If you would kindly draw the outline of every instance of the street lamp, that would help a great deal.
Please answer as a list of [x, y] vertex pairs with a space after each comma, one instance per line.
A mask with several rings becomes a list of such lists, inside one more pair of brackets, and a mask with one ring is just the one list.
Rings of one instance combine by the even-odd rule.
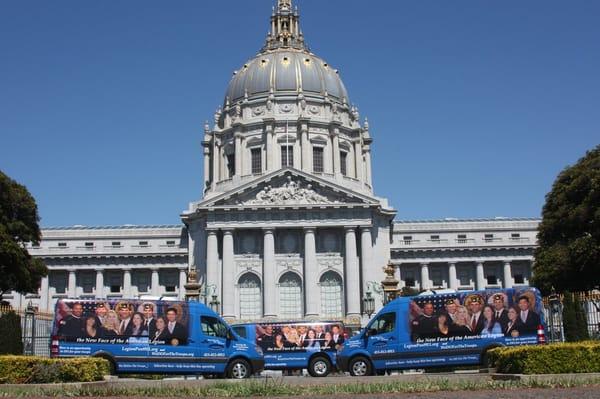
[[215, 312], [215, 313], [220, 314], [220, 303], [216, 294], [213, 293], [212, 298], [209, 304], [211, 309]]
[[551, 293], [548, 298], [548, 302], [550, 306], [550, 337], [551, 341], [555, 341], [557, 337], [555, 337], [556, 333], [555, 326], [555, 319], [558, 323], [559, 327], [562, 323], [560, 321], [561, 302], [559, 295], [555, 291], [554, 287], [551, 288]]
[[375, 310], [375, 301], [370, 290], [365, 293], [365, 295], [363, 299], [363, 307], [364, 311], [368, 316], [370, 319]]

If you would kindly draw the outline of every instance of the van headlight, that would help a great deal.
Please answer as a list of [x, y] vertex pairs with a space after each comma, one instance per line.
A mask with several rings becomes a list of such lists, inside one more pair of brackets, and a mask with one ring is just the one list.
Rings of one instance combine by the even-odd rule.
[[338, 344], [337, 353], [339, 354], [343, 351], [344, 347], [344, 344], [340, 344], [339, 346]]
[[262, 356], [263, 355], [263, 351], [261, 347], [257, 345], [255, 345], [255, 349], [258, 354]]

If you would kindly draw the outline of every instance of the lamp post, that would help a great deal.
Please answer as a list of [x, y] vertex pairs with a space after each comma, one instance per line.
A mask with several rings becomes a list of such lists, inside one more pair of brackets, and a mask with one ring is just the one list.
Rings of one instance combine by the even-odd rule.
[[24, 355], [34, 355], [35, 326], [35, 310], [30, 300], [25, 311], [25, 315], [23, 336], [25, 337], [24, 342]]
[[[560, 321], [562, 304], [559, 295], [555, 291], [554, 287], [551, 288], [551, 293], [548, 298], [548, 300], [550, 307], [550, 338], [553, 343], [556, 339], [555, 334], [555, 325], [558, 324], [560, 327], [562, 324]], [[555, 318], [557, 318], [559, 322], [555, 323]]]
[[398, 285], [399, 281], [395, 277], [395, 271], [394, 266], [391, 262], [385, 267], [383, 269], [386, 275], [385, 279], [382, 282], [384, 294], [384, 305], [395, 299], [398, 295]]
[[375, 310], [375, 300], [370, 290], [368, 290], [363, 298], [363, 305], [364, 313], [368, 315], [369, 319], [370, 319]]
[[211, 309], [215, 312], [215, 313], [220, 314], [220, 302], [218, 299], [217, 295], [213, 293], [212, 297], [211, 295], [211, 300], [209, 304]]

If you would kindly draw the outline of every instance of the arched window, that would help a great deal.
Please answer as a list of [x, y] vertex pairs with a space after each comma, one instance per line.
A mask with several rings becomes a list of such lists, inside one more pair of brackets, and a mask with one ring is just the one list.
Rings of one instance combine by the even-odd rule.
[[343, 286], [341, 277], [336, 273], [332, 271], [324, 273], [320, 280], [321, 304], [321, 316], [324, 317], [338, 318], [343, 317]]
[[258, 277], [251, 273], [247, 273], [240, 277], [239, 283], [240, 313], [240, 318], [249, 320], [261, 318], [262, 314], [262, 306], [261, 283]]
[[280, 317], [289, 319], [296, 318], [301, 318], [303, 315], [303, 308], [302, 287], [302, 283], [298, 275], [289, 271], [281, 277], [279, 283], [279, 295]]

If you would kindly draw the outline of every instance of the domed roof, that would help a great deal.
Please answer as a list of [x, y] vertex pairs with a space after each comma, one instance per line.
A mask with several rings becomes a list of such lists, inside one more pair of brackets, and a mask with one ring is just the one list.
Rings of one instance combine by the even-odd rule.
[[301, 90], [307, 95], [313, 94], [322, 96], [326, 93], [340, 102], [349, 102], [346, 89], [339, 76], [338, 71], [329, 66], [325, 61], [309, 52], [290, 49], [280, 49], [270, 52], [261, 53], [249, 61], [234, 75], [229, 84], [226, 95], [231, 102], [244, 98], [246, 94], [250, 97], [263, 95], [268, 96], [272, 87], [275, 95], [282, 93], [296, 94]]

